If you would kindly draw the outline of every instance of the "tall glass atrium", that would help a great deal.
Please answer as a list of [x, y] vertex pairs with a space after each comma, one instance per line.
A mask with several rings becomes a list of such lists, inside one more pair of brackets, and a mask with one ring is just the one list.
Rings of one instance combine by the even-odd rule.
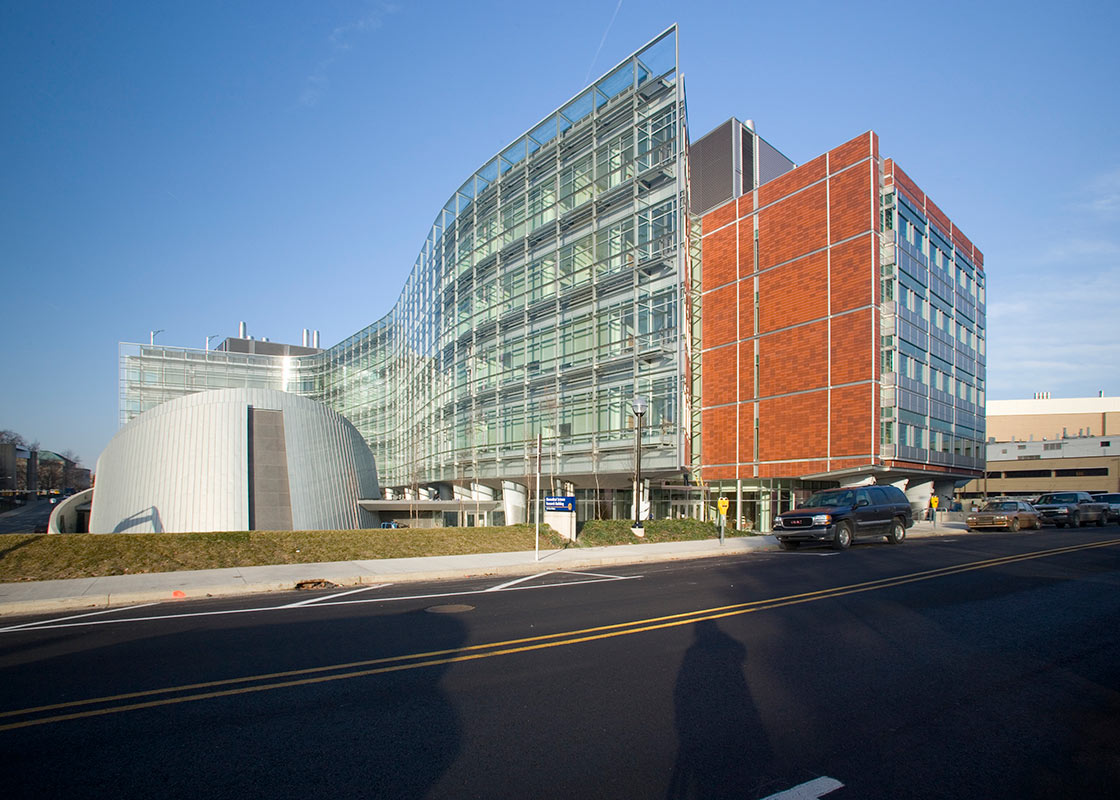
[[542, 470], [555, 481], [596, 491], [629, 488], [636, 459], [631, 399], [644, 396], [650, 405], [643, 424], [642, 474], [680, 477], [689, 465], [688, 437], [691, 390], [687, 308], [689, 281], [685, 99], [677, 69], [677, 30], [673, 26], [485, 162], [453, 193], [437, 216], [391, 313], [328, 350], [305, 356], [269, 356], [130, 344], [121, 346], [121, 423], [176, 395], [223, 386], [265, 386], [318, 399], [349, 419], [371, 445], [383, 486], [406, 488], [437, 483], [498, 485], [504, 480], [526, 484], [535, 470], [537, 435], [543, 437]]

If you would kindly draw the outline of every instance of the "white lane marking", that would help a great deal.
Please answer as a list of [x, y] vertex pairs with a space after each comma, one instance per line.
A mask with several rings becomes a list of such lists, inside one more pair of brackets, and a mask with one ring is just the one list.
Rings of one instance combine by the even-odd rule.
[[[631, 577], [604, 574], [562, 570], [548, 572], [544, 572], [516, 579], [485, 590], [489, 592], [504, 591], [508, 590], [517, 585], [534, 579], [554, 574], [559, 574], [578, 575], [590, 577], [602, 580], [627, 580]], [[580, 581], [572, 583], [580, 583], [597, 582], [599, 581]], [[535, 587], [518, 587], [521, 588], [537, 588]]]
[[830, 777], [821, 777], [786, 790], [769, 796], [761, 800], [817, 800], [824, 795], [843, 787], [842, 783]]
[[622, 580], [627, 579], [632, 576], [621, 576], [596, 573], [573, 571], [560, 571], [566, 574], [579, 575], [601, 578], [610, 578]]
[[585, 580], [562, 582], [547, 584], [536, 584], [528, 586], [516, 586], [505, 589], [502, 591], [516, 591], [541, 588], [549, 588], [580, 585], [623, 580], [632, 580], [641, 578], [641, 575], [622, 577], [610, 576], [589, 580]]
[[[201, 617], [288, 610], [312, 610], [341, 605], [392, 602], [396, 601], [438, 599], [484, 594], [490, 591], [485, 589], [469, 591], [346, 600], [309, 606], [305, 605], [295, 607], [288, 605], [200, 612], [192, 612], [117, 619], [97, 620], [82, 622], [63, 622], [63, 618], [59, 620], [48, 620], [41, 623], [26, 623], [20, 632], [132, 622], [143, 622]], [[537, 584], [526, 586], [515, 586], [502, 591], [512, 591], [567, 587], [593, 583], [640, 579], [641, 575], [622, 577], [612, 577], [581, 581], [570, 581], [548, 584]], [[1, 633], [9, 629], [0, 629]]]
[[[64, 621], [110, 613], [131, 610], [159, 604], [156, 602], [151, 602], [132, 606], [117, 608], [106, 609], [99, 611], [65, 617], [50, 621], [51, 623]], [[38, 622], [33, 622], [0, 628], [0, 632], [5, 632], [19, 630], [25, 628], [34, 627], [43, 623]]]
[[336, 598], [386, 587], [392, 586], [392, 583], [382, 583], [363, 587], [330, 595], [319, 596], [285, 605], [279, 608], [295, 608], [313, 604], [319, 602], [331, 600]]
[[490, 588], [483, 591], [490, 592], [501, 591], [517, 584], [547, 575], [547, 571], [533, 575], [522, 577]]

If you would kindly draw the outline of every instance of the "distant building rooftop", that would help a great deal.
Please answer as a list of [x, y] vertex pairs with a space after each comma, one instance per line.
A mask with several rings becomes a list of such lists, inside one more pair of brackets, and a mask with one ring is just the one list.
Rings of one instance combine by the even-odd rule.
[[1120, 412], [1120, 397], [1056, 398], [1046, 398], [1037, 399], [989, 400], [986, 405], [987, 417], [998, 416], [1057, 414], [1076, 414]]

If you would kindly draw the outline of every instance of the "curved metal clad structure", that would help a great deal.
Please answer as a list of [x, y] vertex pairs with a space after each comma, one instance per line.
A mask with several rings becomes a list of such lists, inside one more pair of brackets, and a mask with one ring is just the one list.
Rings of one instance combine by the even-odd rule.
[[269, 529], [349, 529], [375, 526], [377, 517], [357, 507], [357, 499], [380, 495], [373, 455], [354, 426], [339, 414], [310, 399], [271, 389], [229, 389], [191, 394], [165, 403], [132, 420], [116, 434], [98, 460], [96, 484], [90, 522], [90, 532], [173, 532]]

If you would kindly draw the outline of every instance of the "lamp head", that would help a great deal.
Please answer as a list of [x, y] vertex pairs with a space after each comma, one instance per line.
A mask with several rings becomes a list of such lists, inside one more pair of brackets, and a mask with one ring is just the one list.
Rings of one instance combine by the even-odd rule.
[[632, 407], [634, 414], [640, 417], [647, 411], [647, 402], [645, 398], [641, 396], [635, 396], [632, 401]]

